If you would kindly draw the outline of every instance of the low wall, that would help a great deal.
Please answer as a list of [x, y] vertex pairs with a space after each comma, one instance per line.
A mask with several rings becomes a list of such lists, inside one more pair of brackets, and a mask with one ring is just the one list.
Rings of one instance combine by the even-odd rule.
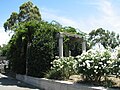
[[72, 82], [65, 81], [51, 80], [44, 78], [36, 78], [28, 76], [22, 75], [17, 74], [16, 76], [16, 80], [17, 79], [24, 82], [35, 86], [41, 88], [45, 90], [115, 90], [113, 89], [106, 89], [102, 87], [91, 87], [93, 86], [89, 87], [91, 86], [86, 86], [81, 84], [77, 84]]

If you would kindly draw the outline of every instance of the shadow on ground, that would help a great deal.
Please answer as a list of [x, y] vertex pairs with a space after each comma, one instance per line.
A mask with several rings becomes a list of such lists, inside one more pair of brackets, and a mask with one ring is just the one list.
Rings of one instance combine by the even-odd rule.
[[0, 85], [5, 86], [15, 86], [25, 88], [33, 89], [34, 90], [34, 89], [39, 90], [40, 90], [40, 89], [36, 87], [22, 82], [8, 76], [0, 76]]

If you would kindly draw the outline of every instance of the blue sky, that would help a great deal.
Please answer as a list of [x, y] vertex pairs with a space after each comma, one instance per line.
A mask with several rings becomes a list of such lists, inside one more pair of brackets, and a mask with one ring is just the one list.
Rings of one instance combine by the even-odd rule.
[[[39, 7], [41, 15], [42, 15], [42, 19], [51, 22], [49, 21], [55, 20], [59, 22], [61, 24], [65, 26], [72, 26], [79, 29], [84, 32], [88, 33], [92, 30], [99, 28], [102, 28], [108, 30], [113, 31], [120, 34], [120, 30], [119, 32], [120, 26], [120, 0], [31, 0], [33, 3]], [[19, 6], [25, 2], [29, 1], [27, 0], [0, 0], [1, 5], [0, 6], [0, 13], [1, 11], [0, 18], [0, 45], [8, 42], [10, 37], [9, 38], [8, 33], [5, 33], [3, 28], [3, 24], [9, 17], [12, 12], [18, 12], [19, 10]]]

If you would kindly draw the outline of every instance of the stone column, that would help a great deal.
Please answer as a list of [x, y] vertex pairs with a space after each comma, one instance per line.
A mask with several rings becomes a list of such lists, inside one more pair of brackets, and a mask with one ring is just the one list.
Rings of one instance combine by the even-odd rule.
[[61, 33], [59, 33], [59, 58], [62, 58], [63, 56], [63, 34]]
[[69, 49], [69, 56], [71, 56], [71, 51]]
[[82, 53], [86, 52], [86, 43], [83, 37], [82, 48]]

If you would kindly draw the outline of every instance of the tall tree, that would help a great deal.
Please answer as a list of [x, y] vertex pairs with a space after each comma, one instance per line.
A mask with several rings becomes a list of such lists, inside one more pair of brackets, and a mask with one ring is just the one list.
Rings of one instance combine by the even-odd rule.
[[7, 19], [7, 20], [4, 24], [5, 31], [10, 30], [14, 30], [18, 27], [16, 26], [22, 22], [26, 22], [34, 20], [40, 21], [41, 19], [41, 15], [38, 8], [36, 7], [38, 6], [34, 6], [32, 2], [29, 1], [23, 4], [19, 7], [19, 13], [15, 12], [14, 12], [11, 14], [9, 19]]
[[107, 30], [105, 30], [101, 28], [99, 28], [99, 29], [91, 31], [89, 34], [89, 36], [88, 40], [90, 43], [90, 47], [94, 46], [96, 43], [101, 43], [105, 48], [109, 47], [114, 48], [120, 44], [120, 41], [119, 34], [116, 35], [115, 32], [111, 32]]
[[[35, 29], [33, 29], [33, 26], [35, 25], [32, 25], [37, 23], [38, 20], [38, 22], [41, 21], [41, 15], [38, 8], [36, 7], [38, 6], [34, 6], [32, 2], [29, 1], [23, 4], [19, 7], [19, 13], [14, 12], [11, 14], [9, 19], [7, 19], [7, 20], [4, 24], [5, 31], [10, 30], [14, 31], [14, 33], [19, 32], [19, 33], [22, 32], [26, 33], [24, 35], [26, 34], [26, 39], [27, 37], [28, 44], [32, 42], [32, 35], [35, 31]], [[21, 29], [16, 29], [20, 27], [21, 27]], [[26, 27], [23, 27], [24, 26]]]
[[[14, 32], [14, 34], [11, 41], [10, 42], [10, 48], [9, 52], [11, 52], [11, 54], [10, 53], [9, 57], [13, 56], [11, 57], [15, 59], [14, 61], [18, 61], [20, 64], [20, 59], [17, 58], [17, 57], [26, 58], [26, 63], [28, 60], [28, 56], [30, 45], [31, 45], [33, 36], [36, 29], [35, 30], [35, 25], [36, 27], [37, 23], [41, 21], [41, 15], [38, 8], [36, 7], [38, 6], [34, 6], [32, 2], [29, 1], [23, 4], [19, 7], [19, 12], [17, 13], [18, 12], [13, 12], [4, 24], [5, 31], [10, 30]], [[24, 65], [23, 69], [25, 70], [25, 62], [21, 60], [22, 61], [22, 65]], [[12, 55], [12, 53], [14, 53], [15, 51], [17, 55], [16, 56], [16, 57]], [[22, 74], [25, 72], [21, 72]], [[11, 51], [15, 50], [14, 51], [14, 52]], [[15, 71], [17, 71], [16, 69]]]

